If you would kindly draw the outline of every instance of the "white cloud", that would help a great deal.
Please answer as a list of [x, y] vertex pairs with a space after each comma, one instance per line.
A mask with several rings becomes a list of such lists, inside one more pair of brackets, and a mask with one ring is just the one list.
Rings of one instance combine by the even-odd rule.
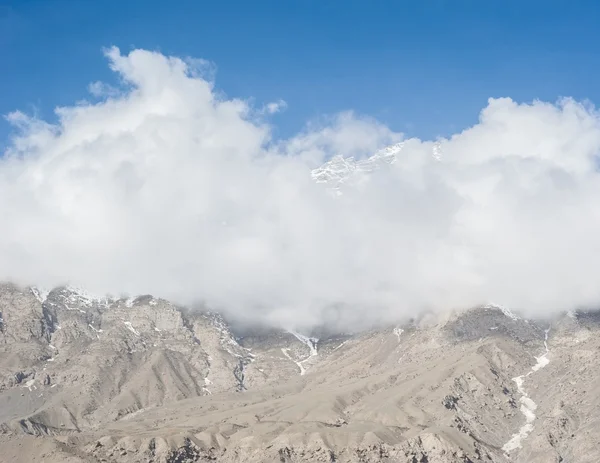
[[100, 81], [96, 81], [88, 84], [88, 91], [94, 96], [98, 98], [105, 97], [113, 97], [119, 94], [119, 90], [110, 85]]
[[284, 100], [280, 99], [280, 100], [266, 104], [263, 108], [261, 112], [264, 114], [274, 114], [283, 111], [287, 108], [287, 104]]
[[[124, 85], [108, 100], [57, 109], [59, 121], [55, 126], [16, 111], [7, 117], [18, 130], [0, 164], [0, 278], [49, 285], [69, 281], [97, 293], [150, 293], [188, 303], [202, 300], [243, 320], [260, 320], [306, 327], [325, 322], [354, 329], [375, 321], [393, 320], [422, 311], [464, 307], [491, 301], [538, 314], [599, 303], [600, 227], [598, 156], [600, 148], [600, 120], [595, 109], [568, 99], [552, 103], [518, 104], [509, 99], [490, 100], [477, 125], [447, 139], [434, 141], [408, 140], [377, 121], [347, 112], [313, 123], [294, 138], [274, 143], [268, 123], [245, 101], [229, 99], [215, 92], [213, 79], [198, 71], [197, 63], [137, 49], [125, 56], [113, 47], [106, 52], [111, 68], [118, 73]], [[401, 141], [405, 143], [394, 164], [371, 173], [369, 180], [348, 188], [337, 198], [311, 179], [309, 171], [337, 154], [363, 159], [384, 146]]]

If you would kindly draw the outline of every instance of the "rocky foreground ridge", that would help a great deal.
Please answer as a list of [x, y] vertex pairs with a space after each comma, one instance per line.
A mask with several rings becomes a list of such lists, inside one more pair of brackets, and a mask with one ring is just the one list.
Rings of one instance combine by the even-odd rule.
[[306, 334], [277, 330], [235, 332], [219, 314], [187, 310], [148, 295], [130, 299], [98, 299], [72, 288], [57, 288], [49, 292], [6, 284], [0, 285], [0, 461], [14, 462], [303, 462], [600, 462], [600, 372], [600, 317], [593, 313], [572, 313], [547, 321], [525, 320], [497, 307], [485, 307], [358, 334], [311, 338]]

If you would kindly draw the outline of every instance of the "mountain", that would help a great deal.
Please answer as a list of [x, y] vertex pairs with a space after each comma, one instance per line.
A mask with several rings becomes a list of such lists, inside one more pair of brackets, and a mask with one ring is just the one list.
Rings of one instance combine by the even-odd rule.
[[342, 185], [356, 185], [368, 180], [370, 174], [375, 171], [395, 163], [398, 155], [402, 149], [405, 143], [399, 143], [380, 150], [368, 158], [356, 161], [353, 157], [344, 157], [340, 155], [335, 156], [317, 169], [312, 170], [311, 175], [316, 182], [325, 184], [338, 194]]
[[600, 318], [594, 313], [572, 313], [547, 321], [524, 320], [506, 309], [488, 306], [354, 334], [328, 335], [324, 338], [276, 329], [258, 328], [235, 330], [217, 313], [193, 311], [150, 296], [127, 299], [96, 298], [74, 288], [63, 287], [47, 292], [3, 283], [0, 287], [0, 461], [15, 462], [287, 462], [600, 462], [600, 398], [597, 363], [600, 350]]

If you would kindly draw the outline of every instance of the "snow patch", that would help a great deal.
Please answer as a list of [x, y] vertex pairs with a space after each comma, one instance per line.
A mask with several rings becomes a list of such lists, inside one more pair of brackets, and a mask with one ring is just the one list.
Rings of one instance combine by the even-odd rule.
[[33, 294], [40, 303], [42, 303], [46, 301], [48, 294], [49, 296], [50, 291], [44, 288], [36, 287], [31, 287], [30, 289]]
[[89, 308], [96, 304], [104, 306], [108, 306], [108, 299], [106, 296], [102, 296], [94, 295], [79, 287], [67, 286], [65, 289], [71, 293], [67, 296], [63, 294], [62, 297], [68, 301], [82, 305]]
[[298, 340], [308, 346], [310, 350], [310, 357], [318, 355], [317, 348], [317, 344], [319, 340], [318, 338], [310, 337], [308, 337], [294, 331], [289, 331], [289, 333], [296, 337]]
[[402, 149], [405, 143], [399, 143], [380, 150], [368, 158], [356, 160], [354, 157], [344, 157], [340, 155], [335, 156], [320, 167], [311, 171], [312, 178], [318, 183], [326, 184], [337, 195], [341, 194], [340, 188], [344, 185], [358, 185], [368, 180], [371, 173], [384, 167], [394, 164], [397, 159], [397, 155]]
[[318, 338], [308, 337], [294, 331], [287, 331], [295, 337], [309, 348], [309, 355], [301, 361], [297, 361], [292, 359], [287, 352], [291, 349], [281, 349], [287, 357], [299, 366], [301, 375], [305, 375], [306, 370], [303, 364], [308, 361], [312, 358], [318, 355], [317, 345], [319, 340]]
[[393, 330], [393, 334], [396, 335], [399, 343], [401, 339], [401, 335], [404, 331], [403, 329], [399, 327], [395, 327]]
[[30, 379], [32, 380], [28, 380], [22, 387], [23, 388], [27, 388], [31, 393], [32, 388], [35, 389], [37, 389], [35, 385], [35, 379]]
[[491, 303], [486, 305], [481, 308], [486, 309], [494, 309], [499, 310], [507, 317], [515, 321], [521, 319], [508, 308], [500, 305]]
[[526, 421], [524, 425], [520, 428], [518, 432], [513, 435], [509, 441], [505, 443], [502, 449], [507, 454], [514, 450], [522, 447], [521, 442], [528, 437], [534, 428], [533, 422], [535, 421], [537, 405], [529, 396], [523, 387], [524, 379], [528, 377], [533, 373], [545, 367], [550, 362], [548, 358], [549, 350], [547, 342], [548, 338], [549, 328], [545, 332], [544, 347], [545, 345], [545, 353], [539, 357], [536, 357], [536, 363], [528, 373], [514, 378], [513, 379], [517, 386], [517, 389], [521, 396], [519, 400], [521, 404], [520, 411], [525, 417]]
[[347, 343], [347, 341], [343, 341], [343, 342], [334, 348], [333, 351], [335, 351], [342, 347], [343, 346]]
[[[204, 317], [210, 320], [212, 324], [220, 333], [220, 343], [224, 350], [232, 356], [238, 358], [249, 359], [250, 361], [254, 361], [254, 355], [250, 353], [250, 350], [241, 346], [237, 341], [224, 320], [219, 314], [209, 312]], [[245, 354], [241, 356], [240, 352]]]
[[288, 352], [291, 349], [287, 348], [281, 348], [281, 350], [285, 357], [286, 357], [293, 362], [299, 367], [300, 371], [300, 375], [303, 376], [306, 372], [302, 364], [302, 362], [299, 362], [295, 360], [290, 356]]
[[88, 327], [94, 331], [96, 333], [97, 339], [100, 339], [99, 333], [101, 333], [104, 331], [101, 329], [96, 329], [93, 325], [89, 324], [88, 323]]
[[140, 336], [140, 333], [133, 327], [131, 322], [127, 321], [122, 323], [134, 334], [137, 336]]

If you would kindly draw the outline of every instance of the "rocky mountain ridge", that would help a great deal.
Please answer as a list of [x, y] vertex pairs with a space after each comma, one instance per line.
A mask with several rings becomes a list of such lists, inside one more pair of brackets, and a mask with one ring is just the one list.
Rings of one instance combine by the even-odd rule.
[[378, 170], [395, 163], [397, 159], [397, 155], [403, 150], [404, 143], [400, 143], [383, 148], [367, 158], [357, 160], [352, 157], [345, 157], [341, 155], [337, 155], [316, 169], [312, 170], [311, 175], [314, 180], [318, 183], [322, 183], [339, 193], [341, 186], [346, 185], [356, 185], [367, 180], [368, 175]]
[[320, 339], [285, 330], [255, 329], [237, 334], [219, 314], [188, 310], [152, 296], [121, 299], [94, 298], [75, 288], [57, 288], [47, 292], [5, 284], [0, 287], [0, 459], [10, 456], [6, 461], [141, 462], [181, 462], [204, 461], [243, 462], [273, 461], [402, 462], [598, 462], [600, 397], [596, 390], [600, 322], [594, 313], [567, 314], [549, 321], [524, 320], [505, 309], [490, 306], [351, 335], [336, 335]]

